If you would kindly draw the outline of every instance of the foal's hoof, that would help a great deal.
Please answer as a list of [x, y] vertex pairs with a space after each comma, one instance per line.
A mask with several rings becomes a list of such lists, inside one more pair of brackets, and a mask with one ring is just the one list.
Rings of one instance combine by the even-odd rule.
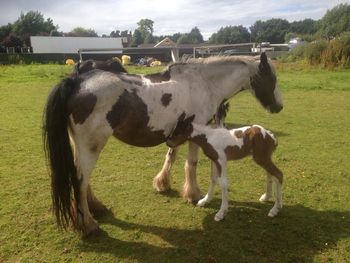
[[260, 197], [259, 201], [262, 202], [266, 202], [272, 197], [270, 196], [265, 193]]
[[199, 207], [204, 207], [207, 202], [205, 201], [207, 200], [202, 199], [198, 201], [196, 205]]
[[280, 210], [280, 208], [273, 207], [270, 211], [269, 210], [268, 217], [274, 218], [273, 217], [277, 216]]
[[219, 221], [223, 220], [226, 214], [226, 212], [220, 212], [220, 211], [215, 215], [214, 220], [218, 222]]

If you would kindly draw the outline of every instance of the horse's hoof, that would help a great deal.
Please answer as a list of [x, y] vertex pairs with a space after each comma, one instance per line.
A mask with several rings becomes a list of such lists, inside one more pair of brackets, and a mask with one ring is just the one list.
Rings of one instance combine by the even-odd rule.
[[153, 187], [154, 187], [156, 191], [161, 192], [165, 192], [170, 190], [171, 188], [170, 184], [170, 180], [166, 177], [157, 175], [153, 180]]
[[102, 232], [102, 230], [97, 226], [96, 228], [89, 230], [84, 231], [82, 237], [83, 239], [87, 239], [87, 238], [99, 236]]
[[190, 192], [185, 189], [183, 193], [183, 197], [189, 202], [193, 204], [193, 205], [197, 205], [197, 204], [203, 197], [202, 193], [201, 195], [199, 188], [197, 191]]

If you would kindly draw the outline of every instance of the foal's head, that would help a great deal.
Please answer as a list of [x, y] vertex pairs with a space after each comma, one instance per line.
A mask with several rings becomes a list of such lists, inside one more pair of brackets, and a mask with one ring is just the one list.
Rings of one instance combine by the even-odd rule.
[[257, 71], [250, 77], [250, 84], [252, 93], [253, 93], [265, 109], [272, 113], [277, 113], [281, 111], [283, 107], [282, 100], [277, 81], [274, 69], [272, 64], [268, 60], [264, 51], [260, 56], [260, 61], [257, 67]]
[[188, 138], [191, 134], [193, 130], [192, 122], [195, 116], [193, 115], [185, 119], [184, 118], [180, 118], [177, 123], [173, 130], [169, 136], [166, 142], [167, 146], [171, 147], [173, 148], [186, 142]]

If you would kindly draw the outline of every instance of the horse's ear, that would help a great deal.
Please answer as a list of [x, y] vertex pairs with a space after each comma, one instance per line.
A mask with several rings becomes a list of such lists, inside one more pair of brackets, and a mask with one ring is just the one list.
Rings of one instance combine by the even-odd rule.
[[178, 123], [185, 121], [186, 114], [183, 112], [179, 117], [178, 119]]
[[260, 63], [262, 63], [264, 65], [268, 64], [267, 57], [265, 52], [262, 52], [260, 56]]
[[262, 71], [266, 71], [270, 70], [270, 66], [269, 65], [267, 56], [265, 52], [262, 52], [260, 56], [260, 60], [259, 69]]
[[192, 123], [193, 119], [194, 121], [195, 115], [194, 114], [184, 120], [184, 122], [189, 123], [187, 124]]
[[81, 62], [80, 61], [76, 63], [74, 67], [74, 71], [73, 69], [74, 73], [79, 74], [80, 72], [80, 68]]

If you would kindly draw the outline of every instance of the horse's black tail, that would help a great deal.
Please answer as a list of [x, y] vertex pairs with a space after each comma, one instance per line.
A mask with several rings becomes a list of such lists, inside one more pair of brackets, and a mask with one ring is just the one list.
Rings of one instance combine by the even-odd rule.
[[77, 170], [75, 164], [72, 150], [69, 139], [68, 128], [69, 113], [67, 107], [67, 102], [73, 91], [76, 84], [74, 78], [66, 78], [53, 88], [48, 98], [44, 112], [43, 125], [43, 133], [44, 147], [51, 171], [51, 190], [53, 209], [57, 220], [57, 224], [65, 229], [70, 225], [70, 221], [74, 224], [74, 212], [71, 205], [72, 193], [72, 188], [74, 191], [75, 202], [79, 201], [79, 182], [77, 178]]

